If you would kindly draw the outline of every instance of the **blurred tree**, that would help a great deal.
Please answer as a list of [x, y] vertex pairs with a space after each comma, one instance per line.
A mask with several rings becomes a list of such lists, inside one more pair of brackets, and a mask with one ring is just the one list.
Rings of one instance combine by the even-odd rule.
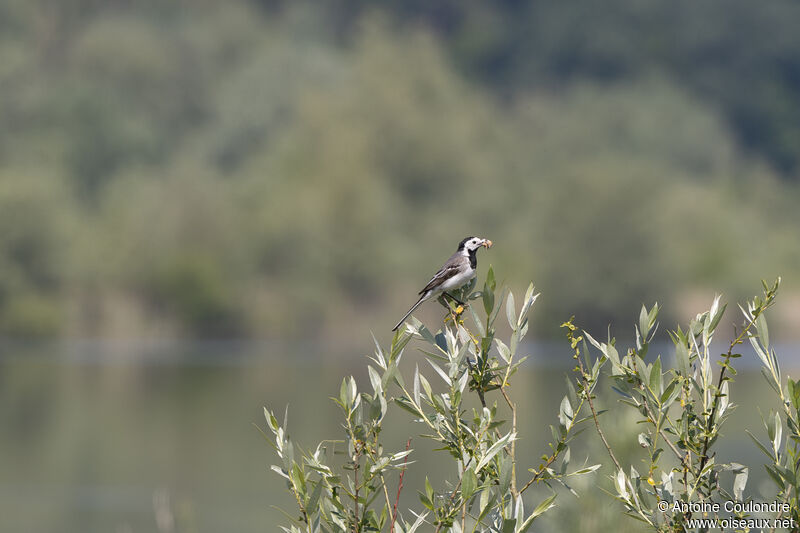
[[0, 330], [12, 335], [28, 337], [49, 336], [59, 333], [62, 327], [62, 303], [60, 299], [66, 272], [66, 255], [68, 251], [68, 232], [69, 218], [62, 200], [63, 191], [55, 180], [21, 170], [11, 171], [5, 169], [0, 176]]
[[[757, 278], [800, 271], [800, 252], [795, 251], [798, 191], [789, 181], [796, 156], [796, 32], [790, 31], [797, 7], [782, 0], [767, 7], [736, 1], [729, 5], [617, 0], [599, 7], [590, 3], [448, 2], [433, 6], [418, 3], [234, 1], [193, 3], [75, 1], [50, 10], [47, 3], [0, 0], [0, 205], [5, 222], [0, 240], [0, 334], [137, 334], [298, 336], [309, 319], [323, 324], [318, 335], [337, 335], [337, 329], [359, 316], [375, 328], [389, 322], [459, 238], [474, 232], [496, 240], [488, 262], [502, 264], [510, 279], [534, 279], [543, 294], [541, 310], [566, 316], [577, 312], [582, 323], [597, 329], [680, 286], [690, 293], [709, 285], [737, 294]], [[746, 240], [757, 253], [742, 254], [740, 243]]]

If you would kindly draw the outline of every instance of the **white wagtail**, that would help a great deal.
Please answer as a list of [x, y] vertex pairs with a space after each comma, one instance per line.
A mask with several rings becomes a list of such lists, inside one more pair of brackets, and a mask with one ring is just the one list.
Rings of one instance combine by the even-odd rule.
[[462, 306], [465, 304], [448, 292], [461, 287], [475, 277], [477, 272], [477, 261], [476, 252], [482, 246], [488, 248], [492, 246], [492, 240], [475, 237], [467, 237], [460, 242], [457, 250], [446, 262], [419, 293], [420, 297], [418, 300], [392, 330], [396, 331], [414, 310], [425, 301], [435, 296], [447, 296]]

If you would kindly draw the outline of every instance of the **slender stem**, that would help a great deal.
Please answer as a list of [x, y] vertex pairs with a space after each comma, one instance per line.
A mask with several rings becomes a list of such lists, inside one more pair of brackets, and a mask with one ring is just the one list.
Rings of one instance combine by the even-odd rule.
[[[390, 498], [388, 493], [388, 489], [386, 484], [386, 480], [382, 472], [379, 472], [379, 476], [381, 481], [383, 491], [386, 504], [386, 509], [390, 512], [390, 516], [392, 516], [391, 513], [392, 506]], [[391, 532], [391, 527], [389, 531]], [[392, 522], [393, 524], [393, 517]]]
[[658, 433], [663, 439], [667, 444], [679, 460], [683, 461], [684, 457], [683, 455], [673, 442], [668, 438], [664, 431], [656, 421], [655, 417], [648, 403], [644, 397], [644, 393], [643, 395], [642, 402], [645, 408], [648, 417], [652, 422]]
[[711, 435], [720, 399], [722, 397], [721, 388], [724, 382], [726, 370], [731, 359], [734, 347], [741, 343], [752, 326], [763, 310], [760, 308], [755, 311], [752, 319], [744, 327], [737, 337], [730, 343], [729, 348], [725, 356], [725, 362], [722, 366], [718, 379], [716, 390], [713, 400], [711, 410], [706, 425], [706, 432], [703, 443], [698, 472], [698, 477], [706, 465], [709, 458], [708, 452]]
[[295, 486], [293, 481], [290, 486], [291, 486], [291, 490], [297, 502], [299, 508], [301, 512], [302, 521], [306, 523], [309, 532], [311, 531], [311, 527], [309, 518], [307, 512], [298, 492]]
[[[449, 498], [448, 497], [447, 506], [450, 506], [454, 502], [456, 494], [458, 493], [461, 486], [464, 474], [467, 468], [472, 461], [474, 457], [470, 457], [463, 465], [459, 479], [457, 483], [453, 489]], [[479, 442], [482, 440], [486, 433], [487, 428], [481, 431], [477, 436], [476, 441]], [[441, 523], [436, 527], [435, 533], [438, 533], [441, 529], [442, 525]], [[466, 502], [462, 498], [461, 507], [466, 506]]]
[[[462, 474], [452, 492], [447, 504], [448, 506], [453, 503], [455, 497], [459, 490], [462, 482], [463, 476], [463, 470]], [[436, 528], [435, 533], [439, 533], [443, 525], [441, 522]], [[464, 472], [466, 468], [466, 464], [464, 470]]]
[[[389, 533], [394, 533], [394, 525], [396, 521], [398, 514], [397, 508], [399, 503], [400, 496], [403, 486], [403, 480], [407, 465], [408, 459], [407, 455], [404, 460], [404, 463], [399, 476], [398, 488], [397, 491], [394, 506], [391, 515], [391, 520], [390, 524]], [[410, 447], [411, 439], [409, 438], [406, 445], [405, 450], [408, 451]]]
[[[539, 469], [527, 483], [519, 490], [518, 494], [522, 494], [524, 492], [543, 475], [551, 464], [557, 459], [560, 454], [560, 452], [556, 446], [556, 449], [548, 458], [544, 464], [540, 465]], [[580, 402], [574, 413], [574, 417], [577, 418], [582, 409], [585, 400], [582, 397]], [[564, 436], [560, 442], [565, 443], [567, 440], [567, 436]]]
[[[512, 463], [511, 486], [512, 495], [515, 497], [519, 494], [516, 489], [516, 456], [515, 452], [516, 448], [516, 439], [514, 439], [511, 444], [511, 459]], [[513, 403], [505, 390], [505, 386], [501, 386], [500, 391], [511, 411], [512, 417], [512, 431], [515, 435], [517, 430], [516, 413], [516, 405]]]
[[588, 382], [587, 373], [582, 360], [580, 357], [576, 357], [580, 374], [581, 386], [591, 411], [593, 420], [597, 431], [610, 457], [616, 466], [618, 471], [622, 469], [621, 465], [612, 450], [604, 433], [601, 428], [596, 410], [592, 398], [592, 391]]
[[519, 494], [521, 494], [527, 490], [534, 482], [536, 482], [547, 469], [556, 459], [558, 456], [558, 452], [554, 452], [547, 460], [539, 469], [529, 481], [519, 490]]
[[358, 475], [359, 469], [360, 452], [357, 441], [355, 445], [354, 466], [354, 486], [355, 490], [354, 499], [354, 511], [355, 525], [354, 531], [357, 533], [361, 530], [359, 522], [359, 489], [360, 491]]
[[[781, 506], [781, 510], [774, 521], [773, 520], [773, 524], [776, 524], [782, 517], [784, 513], [783, 508], [783, 506]], [[784, 496], [782, 503], [784, 503], [788, 502], [790, 495], [790, 490], [787, 490]], [[777, 526], [773, 525], [774, 526], [770, 529], [770, 533], [774, 533], [775, 530]]]
[[618, 471], [622, 469], [621, 465], [612, 450], [605, 435], [600, 426], [597, 413], [592, 400], [592, 394], [587, 388], [585, 378], [583, 378], [584, 389], [590, 409], [592, 413], [592, 417], [596, 427], [596, 429], [610, 457], [616, 466]]

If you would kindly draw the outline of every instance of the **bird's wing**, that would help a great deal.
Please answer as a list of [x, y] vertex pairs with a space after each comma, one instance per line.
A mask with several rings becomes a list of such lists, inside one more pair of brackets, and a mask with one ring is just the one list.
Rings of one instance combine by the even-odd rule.
[[440, 269], [431, 279], [427, 284], [418, 294], [423, 294], [439, 286], [447, 280], [463, 271], [463, 258], [458, 254], [454, 254]]

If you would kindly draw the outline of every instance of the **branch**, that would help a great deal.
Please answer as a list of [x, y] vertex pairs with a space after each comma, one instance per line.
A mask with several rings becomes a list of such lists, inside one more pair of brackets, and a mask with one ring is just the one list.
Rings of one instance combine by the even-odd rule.
[[[516, 457], [515, 453], [516, 443], [516, 439], [511, 441], [511, 457], [512, 463], [511, 486], [512, 495], [516, 496], [519, 494], [516, 489]], [[515, 435], [517, 430], [516, 425], [516, 409], [515, 404], [513, 404], [505, 390], [505, 386], [500, 388], [501, 393], [511, 410], [512, 416], [512, 431]]]
[[[404, 463], [399, 476], [398, 488], [397, 490], [395, 502], [392, 511], [392, 516], [390, 524], [389, 533], [393, 533], [394, 529], [394, 525], [396, 521], [398, 514], [397, 509], [399, 502], [400, 496], [403, 486], [403, 482], [404, 474], [406, 470], [408, 459], [407, 455], [404, 460]], [[409, 438], [406, 445], [405, 450], [408, 451], [410, 447], [411, 438]]]
[[729, 348], [725, 355], [725, 363], [721, 368], [713, 401], [712, 408], [706, 423], [706, 434], [704, 438], [698, 473], [698, 475], [702, 472], [709, 458], [708, 451], [711, 433], [718, 408], [720, 398], [722, 397], [721, 390], [725, 377], [725, 372], [732, 357], [734, 347], [742, 343], [745, 336], [763, 311], [763, 307], [757, 309], [752, 318], [743, 328], [737, 337], [730, 343]]
[[[615, 456], [600, 426], [597, 413], [592, 400], [592, 394], [587, 388], [587, 383], [584, 377], [582, 375], [582, 385], [584, 389], [590, 409], [592, 413], [592, 417], [599, 435], [608, 453], [618, 470], [622, 470], [621, 464]], [[581, 369], [583, 369], [582, 363], [580, 363]]]

